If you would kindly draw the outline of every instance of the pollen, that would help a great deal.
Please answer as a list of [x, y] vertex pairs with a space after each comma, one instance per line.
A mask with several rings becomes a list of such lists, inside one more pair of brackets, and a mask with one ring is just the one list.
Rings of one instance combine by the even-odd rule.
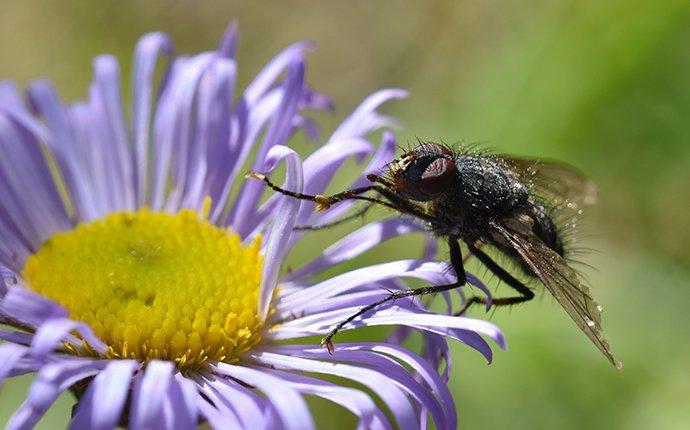
[[[109, 346], [108, 358], [131, 358], [146, 362], [155, 359], [174, 361], [181, 370], [198, 367], [208, 361], [237, 362], [240, 355], [260, 342], [261, 321], [258, 315], [258, 300], [262, 261], [259, 251], [261, 238], [257, 237], [251, 244], [244, 246], [236, 233], [216, 227], [193, 210], [183, 210], [175, 214], [151, 211], [145, 208], [135, 212], [117, 212], [92, 222], [78, 224], [72, 231], [55, 234], [34, 254], [28, 258], [22, 274], [30, 289], [62, 305], [69, 313], [70, 318], [88, 323], [99, 337]], [[80, 355], [98, 355], [85, 345], [81, 347], [67, 346], [68, 351]]]

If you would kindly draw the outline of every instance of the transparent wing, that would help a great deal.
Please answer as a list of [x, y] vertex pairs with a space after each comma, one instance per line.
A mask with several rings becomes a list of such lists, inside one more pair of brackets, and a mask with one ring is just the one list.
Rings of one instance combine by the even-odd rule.
[[567, 202], [579, 205], [583, 204], [587, 205], [594, 204], [597, 199], [597, 188], [595, 184], [576, 168], [567, 164], [551, 160], [543, 160], [501, 155], [500, 157], [506, 161], [524, 181], [532, 186], [534, 192], [543, 198], [557, 205]]
[[593, 298], [588, 287], [583, 284], [576, 273], [561, 256], [546, 245], [533, 233], [530, 228], [516, 220], [504, 225], [492, 223], [492, 230], [506, 242], [511, 248], [515, 250], [578, 326], [611, 363], [620, 369], [622, 365], [614, 356], [607, 341], [603, 338], [601, 324], [601, 307]]

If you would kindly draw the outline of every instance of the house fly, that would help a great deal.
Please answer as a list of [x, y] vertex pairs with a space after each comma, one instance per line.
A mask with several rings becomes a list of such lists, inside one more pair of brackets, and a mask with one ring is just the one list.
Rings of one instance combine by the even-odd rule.
[[[404, 297], [419, 296], [458, 288], [467, 283], [460, 244], [464, 244], [471, 255], [518, 294], [509, 297], [493, 298], [492, 306], [506, 306], [528, 301], [534, 298], [534, 291], [483, 250], [490, 246], [514, 262], [526, 276], [544, 286], [577, 325], [613, 365], [621, 367], [601, 332], [601, 307], [594, 299], [590, 291], [567, 261], [568, 252], [564, 243], [564, 228], [557, 221], [557, 211], [576, 212], [581, 205], [593, 203], [596, 198], [596, 186], [578, 170], [564, 163], [488, 153], [464, 148], [455, 149], [445, 144], [421, 141], [417, 145], [383, 168], [381, 175], [368, 175], [369, 185], [330, 195], [310, 195], [292, 192], [276, 186], [263, 174], [252, 172], [247, 177], [262, 180], [272, 189], [287, 196], [315, 202], [317, 210], [323, 211], [344, 200], [364, 200], [370, 205], [381, 205], [415, 218], [426, 226], [428, 231], [447, 242], [450, 249], [450, 264], [457, 276], [456, 283], [430, 286], [395, 292], [366, 306], [338, 324], [327, 334], [322, 343], [333, 353], [333, 337], [349, 322], [381, 304]], [[474, 296], [466, 300], [457, 314], [462, 314], [474, 303], [487, 303], [486, 297]]]

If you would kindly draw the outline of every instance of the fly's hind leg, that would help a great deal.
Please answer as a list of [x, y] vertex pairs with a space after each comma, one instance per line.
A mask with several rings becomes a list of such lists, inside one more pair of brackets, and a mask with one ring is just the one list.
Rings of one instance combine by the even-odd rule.
[[394, 292], [377, 301], [365, 306], [355, 313], [335, 326], [323, 339], [321, 343], [332, 354], [335, 350], [332, 340], [335, 335], [346, 325], [367, 312], [385, 303], [407, 297], [421, 296], [451, 290], [460, 287], [466, 283], [466, 275], [464, 269], [462, 256], [459, 244], [456, 239], [448, 237], [448, 241], [450, 248], [450, 261], [452, 266], [456, 273], [457, 278], [456, 282], [449, 284], [424, 287]]
[[[534, 298], [534, 293], [528, 287], [518, 280], [495, 262], [485, 253], [479, 249], [473, 244], [468, 244], [469, 249], [472, 254], [497, 277], [504, 282], [517, 291], [521, 295], [512, 297], [496, 298], [491, 301], [492, 306], [504, 306], [516, 304], [528, 301]], [[488, 300], [486, 297], [474, 296], [469, 298], [455, 315], [463, 315], [471, 305], [478, 303], [487, 304]]]

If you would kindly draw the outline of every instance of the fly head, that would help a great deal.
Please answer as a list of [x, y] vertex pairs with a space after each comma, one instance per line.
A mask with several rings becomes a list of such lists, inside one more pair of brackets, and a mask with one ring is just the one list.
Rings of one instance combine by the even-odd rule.
[[416, 201], [430, 201], [445, 193], [458, 178], [458, 171], [452, 151], [444, 145], [433, 143], [423, 143], [406, 153], [399, 159], [390, 164], [389, 172], [396, 190], [399, 194]]

